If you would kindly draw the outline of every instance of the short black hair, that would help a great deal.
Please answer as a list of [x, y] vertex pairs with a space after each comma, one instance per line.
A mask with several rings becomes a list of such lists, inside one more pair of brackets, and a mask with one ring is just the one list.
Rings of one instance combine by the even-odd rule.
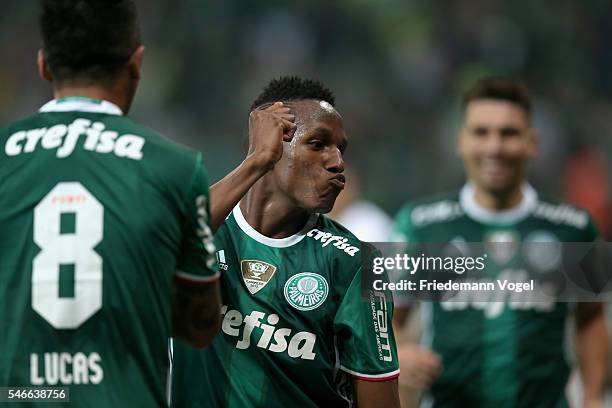
[[462, 106], [464, 110], [470, 102], [483, 99], [491, 99], [509, 102], [516, 105], [521, 108], [530, 116], [532, 108], [531, 98], [527, 86], [521, 81], [515, 79], [503, 77], [486, 77], [479, 80], [463, 95], [462, 102]]
[[42, 12], [40, 18], [40, 26], [43, 42], [45, 59], [56, 82], [60, 84], [65, 82], [89, 84], [100, 81], [112, 81], [129, 60], [132, 54], [141, 45], [140, 28], [136, 8], [133, 0], [42, 0]]
[[335, 98], [331, 90], [326, 87], [320, 82], [316, 80], [301, 78], [297, 76], [282, 76], [269, 82], [262, 92], [252, 104], [251, 109], [252, 110], [265, 104], [272, 103], [279, 101], [291, 101], [311, 99], [316, 100], [325, 101], [334, 107], [335, 103]]

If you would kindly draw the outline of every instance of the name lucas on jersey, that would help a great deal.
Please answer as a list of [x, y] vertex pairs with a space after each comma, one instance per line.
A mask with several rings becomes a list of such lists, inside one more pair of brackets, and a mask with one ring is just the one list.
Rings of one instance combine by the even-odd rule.
[[104, 374], [101, 364], [101, 358], [99, 354], [95, 352], [88, 354], [80, 352], [73, 354], [62, 352], [49, 352], [41, 354], [32, 353], [30, 356], [30, 383], [33, 385], [53, 385], [60, 384], [64, 385], [77, 384], [98, 384], [104, 379]]
[[[226, 335], [234, 337], [240, 337], [235, 346], [238, 349], [248, 349], [251, 345], [251, 337], [256, 327], [261, 334], [256, 346], [276, 353], [281, 353], [286, 352], [291, 358], [300, 358], [306, 360], [314, 360], [316, 356], [314, 349], [316, 339], [316, 334], [304, 331], [298, 332], [292, 335], [292, 329], [286, 328], [278, 328], [275, 326], [279, 321], [279, 316], [275, 314], [268, 315], [266, 321], [269, 324], [264, 323], [265, 313], [257, 311], [253, 311], [249, 314], [243, 317], [242, 313], [236, 310], [226, 310], [229, 308], [225, 304], [220, 311], [223, 318], [221, 329]], [[238, 328], [242, 327], [242, 335]]]
[[20, 131], [13, 134], [8, 138], [5, 147], [6, 156], [15, 156], [25, 153], [33, 153], [37, 148], [48, 150], [57, 149], [56, 154], [57, 158], [65, 158], [71, 155], [74, 151], [81, 136], [86, 136], [83, 146], [84, 150], [105, 154], [112, 153], [118, 157], [126, 158], [139, 161], [143, 156], [142, 150], [146, 140], [140, 136], [128, 134], [122, 135], [115, 131], [105, 129], [105, 125], [100, 122], [92, 123], [89, 119], [75, 119], [70, 125], [59, 124], [48, 128], [42, 128]]

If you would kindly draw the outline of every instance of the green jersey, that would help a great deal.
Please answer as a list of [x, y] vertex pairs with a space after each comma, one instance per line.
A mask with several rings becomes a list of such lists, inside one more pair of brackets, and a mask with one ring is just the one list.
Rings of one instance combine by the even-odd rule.
[[248, 225], [238, 205], [216, 234], [219, 266], [223, 270], [222, 293], [224, 299], [222, 329], [210, 348], [202, 351], [175, 344], [172, 373], [172, 402], [174, 407], [276, 407], [351, 406], [354, 400], [351, 377], [364, 380], [381, 381], [392, 379], [400, 375], [391, 323], [393, 305], [390, 293], [362, 288], [362, 254], [368, 250], [345, 228], [321, 215], [314, 215], [300, 233], [284, 239], [272, 239], [264, 236]]
[[130, 406], [135, 408], [164, 405], [168, 368], [166, 347], [171, 325], [171, 286], [175, 276], [206, 283], [217, 275], [214, 256], [214, 245], [208, 224], [208, 185], [200, 154], [179, 146], [123, 116], [120, 109], [111, 103], [83, 98], [67, 98], [49, 102], [36, 115], [0, 129], [0, 360], [0, 386], [69, 387], [71, 405], [86, 407]]
[[[566, 321], [571, 304], [540, 301], [501, 302], [472, 298], [468, 295], [459, 301], [422, 302], [423, 342], [442, 356], [443, 372], [430, 389], [430, 398], [426, 401], [437, 407], [557, 407], [566, 406], [564, 393], [569, 373], [565, 347]], [[530, 250], [529, 242], [587, 242], [595, 240], [597, 234], [588, 214], [565, 204], [541, 199], [529, 185], [523, 185], [523, 201], [514, 209], [498, 212], [488, 211], [475, 202], [472, 186], [468, 185], [458, 193], [406, 206], [396, 218], [396, 231], [406, 242], [421, 243], [483, 243], [485, 248], [495, 248], [491, 243], [504, 242], [499, 252], [489, 250], [486, 275], [492, 278], [516, 278], [527, 281], [519, 252]], [[534, 259], [541, 259], [538, 254], [526, 254]], [[396, 297], [396, 302], [402, 302], [401, 297]]]

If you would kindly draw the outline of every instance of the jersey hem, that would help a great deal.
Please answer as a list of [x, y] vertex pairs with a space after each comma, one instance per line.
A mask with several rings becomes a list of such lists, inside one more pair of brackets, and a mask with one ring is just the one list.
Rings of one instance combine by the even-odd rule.
[[208, 276], [199, 276], [179, 271], [178, 270], [175, 274], [176, 277], [190, 282], [199, 283], [210, 283], [215, 281], [220, 278], [221, 273], [218, 270], [214, 275]]
[[391, 372], [379, 374], [366, 374], [351, 370], [341, 365], [340, 364], [340, 369], [345, 372], [358, 379], [368, 381], [386, 381], [394, 379], [400, 376], [400, 369], [395, 370]]

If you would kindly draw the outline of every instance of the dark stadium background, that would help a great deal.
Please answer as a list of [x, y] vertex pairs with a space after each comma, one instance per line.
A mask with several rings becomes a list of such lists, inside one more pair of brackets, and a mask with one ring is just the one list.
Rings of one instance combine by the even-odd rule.
[[[611, 236], [610, 184], [612, 148], [612, 2], [605, 0], [539, 2], [530, 0], [498, 0], [450, 1], [410, 0], [266, 1], [138, 0], [146, 48], [143, 80], [133, 108], [132, 116], [180, 142], [202, 151], [213, 182], [240, 162], [250, 103], [268, 79], [285, 73], [319, 78], [336, 92], [338, 109], [343, 115], [350, 140], [347, 161], [361, 172], [365, 196], [393, 215], [406, 200], [459, 187], [464, 182], [460, 162], [456, 159], [454, 141], [459, 115], [459, 93], [481, 75], [506, 73], [526, 80], [535, 98], [535, 124], [540, 136], [540, 158], [531, 165], [531, 180], [538, 189], [590, 208], [606, 238]], [[1, 0], [0, 26], [0, 125], [29, 114], [52, 97], [50, 86], [38, 80], [35, 62], [39, 41], [36, 0]]]

